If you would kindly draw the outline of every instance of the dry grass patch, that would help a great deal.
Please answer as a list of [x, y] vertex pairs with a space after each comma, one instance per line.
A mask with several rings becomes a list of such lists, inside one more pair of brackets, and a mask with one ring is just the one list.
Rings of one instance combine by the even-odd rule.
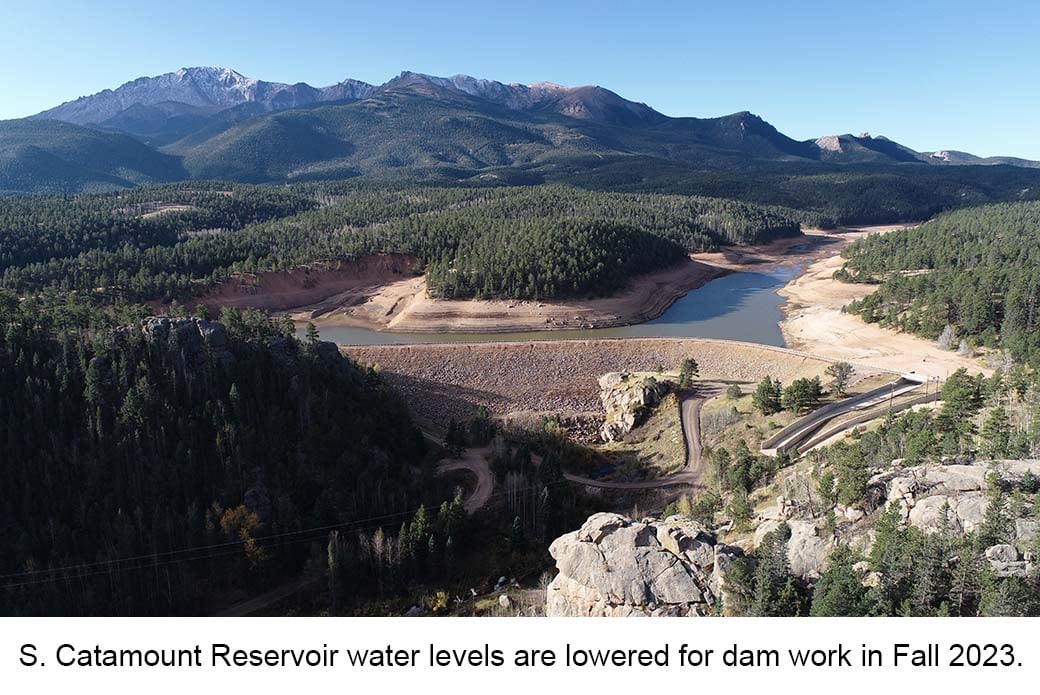
[[680, 419], [679, 399], [675, 393], [668, 393], [644, 423], [627, 434], [622, 441], [602, 445], [600, 449], [615, 456], [617, 460], [616, 477], [635, 478], [657, 478], [677, 472], [685, 466], [686, 454]]

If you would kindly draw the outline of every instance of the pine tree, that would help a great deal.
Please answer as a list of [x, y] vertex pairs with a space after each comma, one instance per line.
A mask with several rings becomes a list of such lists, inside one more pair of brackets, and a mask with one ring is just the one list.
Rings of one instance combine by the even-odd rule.
[[783, 408], [799, 414], [806, 414], [817, 406], [823, 394], [822, 386], [818, 376], [810, 378], [806, 377], [797, 379], [787, 387], [783, 389], [781, 403]]
[[746, 492], [741, 490], [734, 492], [727, 508], [727, 512], [736, 528], [742, 530], [746, 529], [753, 515], [753, 510], [750, 504]]
[[772, 380], [768, 374], [757, 386], [752, 398], [753, 406], [757, 409], [764, 415], [769, 415], [777, 413], [782, 410], [781, 399], [782, 389], [780, 380]]
[[1009, 454], [1011, 439], [1011, 424], [1006, 410], [1001, 407], [992, 409], [984, 423], [981, 432], [983, 440], [983, 450], [987, 456], [994, 458], [1006, 458]]
[[788, 544], [791, 534], [790, 526], [782, 522], [778, 528], [766, 534], [754, 553], [758, 561], [754, 574], [754, 594], [752, 609], [753, 615], [774, 617], [785, 616], [796, 616], [802, 613], [801, 598], [790, 572], [788, 557]]
[[831, 555], [828, 568], [822, 574], [814, 588], [810, 614], [814, 616], [866, 616], [872, 614], [874, 607], [868, 591], [853, 568], [855, 556], [847, 545], [838, 545]]
[[837, 487], [837, 501], [846, 506], [851, 506], [862, 502], [866, 494], [867, 485], [871, 474], [861, 449], [855, 445], [841, 447], [838, 458], [837, 471], [838, 476]]
[[955, 420], [969, 418], [977, 412], [982, 406], [982, 396], [981, 379], [970, 376], [965, 368], [959, 368], [944, 383], [942, 389], [943, 413], [949, 415]]
[[699, 366], [696, 360], [688, 356], [681, 361], [679, 372], [679, 384], [680, 388], [688, 388], [692, 385], [694, 381], [699, 375]]
[[465, 448], [466, 443], [464, 433], [456, 420], [452, 418], [449, 423], [446, 435], [444, 441], [444, 447], [453, 458], [457, 458], [461, 456]]
[[991, 471], [987, 476], [986, 508], [978, 534], [981, 543], [986, 547], [1008, 542], [1011, 522], [1006, 509], [1006, 495], [997, 472]]

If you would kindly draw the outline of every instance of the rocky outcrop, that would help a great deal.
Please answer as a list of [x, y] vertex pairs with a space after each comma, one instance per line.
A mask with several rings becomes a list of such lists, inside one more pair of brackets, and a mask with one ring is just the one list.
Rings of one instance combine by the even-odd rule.
[[[906, 466], [902, 460], [895, 460], [889, 469], [877, 473], [870, 479], [865, 502], [853, 507], [837, 506], [834, 511], [834, 526], [825, 524], [804, 501], [778, 497], [776, 507], [760, 514], [750, 548], [757, 548], [767, 534], [786, 522], [792, 532], [787, 544], [790, 572], [810, 582], [815, 581], [826, 569], [836, 544], [848, 544], [859, 553], [868, 554], [875, 538], [873, 525], [880, 508], [895, 504], [901, 511], [903, 522], [927, 533], [947, 533], [960, 536], [978, 530], [985, 521], [990, 485], [999, 485], [1006, 491], [1022, 486], [1029, 474], [1040, 476], [1040, 460], [1012, 460], [967, 464], [959, 463]], [[997, 576], [1026, 576], [1040, 530], [1040, 520], [1029, 518], [1011, 519], [1011, 544], [991, 547], [986, 556]]]
[[[229, 366], [234, 360], [234, 354], [226, 327], [221, 323], [195, 318], [181, 318], [165, 316], [154, 316], [143, 319], [140, 329], [148, 343], [166, 348], [175, 354], [179, 353], [188, 364], [197, 364], [208, 359], [216, 365]], [[263, 345], [273, 359], [288, 367], [292, 367], [300, 357], [299, 342], [281, 335], [273, 335], [266, 338]], [[350, 372], [359, 382], [362, 376], [343, 355], [335, 343], [320, 341], [308, 347], [309, 352], [313, 357]], [[137, 330], [132, 328], [122, 328], [123, 332]]]
[[549, 550], [560, 572], [547, 588], [546, 615], [553, 616], [694, 616], [707, 614], [723, 607], [720, 600], [727, 570], [744, 554], [738, 549], [717, 543], [714, 534], [695, 521], [676, 516], [664, 520], [646, 519], [638, 522], [613, 513], [600, 513], [592, 515], [579, 530], [564, 535], [554, 541]]
[[1014, 523], [1015, 536], [1016, 542], [1027, 546], [1034, 547], [1038, 539], [1040, 539], [1040, 520], [1036, 519], [1017, 519]]
[[600, 396], [606, 415], [600, 434], [604, 442], [618, 441], [645, 420], [652, 410], [670, 390], [670, 382], [662, 382], [651, 376], [637, 377], [624, 372], [605, 374], [599, 378]]
[[[875, 497], [884, 502], [897, 504], [902, 508], [905, 521], [926, 532], [937, 532], [944, 530], [959, 534], [969, 533], [975, 530], [984, 522], [987, 503], [986, 494], [988, 474], [994, 473], [999, 484], [1008, 488], [1020, 485], [1027, 472], [1040, 476], [1040, 461], [1024, 460], [974, 464], [934, 465], [907, 467], [899, 466], [874, 476], [867, 485], [875, 492]], [[1028, 533], [1032, 530], [1028, 524], [1022, 524], [1022, 533]]]
[[156, 316], [143, 319], [141, 329], [147, 341], [153, 344], [163, 344], [169, 348], [179, 350], [186, 360], [190, 362], [207, 358], [218, 364], [229, 365], [233, 360], [226, 329], [223, 324], [196, 318], [180, 318], [165, 316]]
[[756, 530], [753, 543], [756, 548], [768, 533], [777, 529], [781, 523], [786, 523], [792, 532], [787, 544], [787, 552], [790, 571], [793, 575], [810, 580], [818, 579], [824, 570], [835, 547], [834, 534], [824, 533], [813, 520], [791, 519], [784, 521], [769, 519], [760, 524]]
[[984, 553], [994, 576], [1002, 578], [1013, 577], [1024, 578], [1028, 577], [1034, 569], [1033, 563], [1021, 558], [1018, 550], [1011, 544], [1000, 544], [989, 547]]

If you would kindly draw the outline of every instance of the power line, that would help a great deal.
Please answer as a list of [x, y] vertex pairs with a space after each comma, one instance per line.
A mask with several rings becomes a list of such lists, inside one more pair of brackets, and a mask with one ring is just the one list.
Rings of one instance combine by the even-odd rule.
[[[57, 582], [80, 580], [116, 572], [137, 571], [165, 567], [183, 562], [224, 558], [237, 554], [239, 548], [245, 541], [238, 540], [219, 543], [103, 561], [1, 575], [0, 579], [15, 579], [27, 577], [28, 581], [4, 584], [3, 588], [10, 589]], [[382, 525], [372, 523], [397, 518], [406, 518], [418, 512], [418, 508], [336, 524], [314, 527], [260, 537], [253, 539], [258, 542], [335, 530], [365, 530], [378, 528]], [[502, 498], [515, 493], [571, 485], [570, 481], [562, 480], [554, 484], [528, 486], [490, 495], [489, 500]], [[301, 537], [279, 545], [282, 546], [318, 540], [324, 536]], [[225, 549], [225, 552], [188, 557], [178, 557], [192, 552]], [[122, 564], [156, 559], [165, 558], [162, 562], [151, 562], [130, 567], [118, 567]], [[90, 568], [94, 571], [69, 575], [61, 574]]]

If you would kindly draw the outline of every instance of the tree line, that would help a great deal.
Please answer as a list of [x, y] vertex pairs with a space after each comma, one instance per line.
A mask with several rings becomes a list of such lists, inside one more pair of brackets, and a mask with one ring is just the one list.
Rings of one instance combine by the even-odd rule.
[[[573, 294], [602, 294], [616, 291], [630, 276], [667, 266], [689, 252], [716, 248], [721, 244], [757, 243], [799, 233], [799, 218], [793, 211], [717, 199], [643, 194], [597, 193], [559, 186], [486, 188], [379, 187], [331, 183], [284, 187], [243, 187], [199, 192], [184, 185], [135, 189], [132, 194], [0, 199], [0, 264], [3, 285], [22, 293], [51, 288], [82, 292], [105, 302], [117, 297], [130, 301], [185, 299], [234, 273], [292, 268], [315, 261], [350, 260], [372, 253], [397, 252], [415, 255], [431, 272], [431, 292], [448, 296], [552, 297]], [[144, 217], [139, 213], [158, 203], [181, 203], [188, 208]]]

